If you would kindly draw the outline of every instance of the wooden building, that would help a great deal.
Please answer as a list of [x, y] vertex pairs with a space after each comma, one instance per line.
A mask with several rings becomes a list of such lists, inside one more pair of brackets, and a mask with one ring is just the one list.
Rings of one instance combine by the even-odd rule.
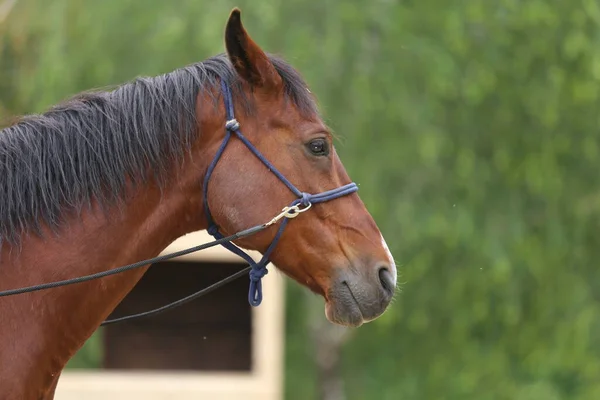
[[[102, 328], [103, 348], [102, 360], [103, 368], [98, 370], [66, 370], [60, 378], [55, 400], [121, 400], [206, 399], [223, 400], [244, 399], [279, 400], [283, 398], [284, 280], [271, 264], [269, 274], [263, 278], [264, 302], [257, 308], [250, 307], [247, 300], [248, 279], [243, 277], [183, 306], [155, 316]], [[222, 247], [218, 246], [162, 263], [154, 264], [134, 289], [115, 310], [112, 317], [148, 310], [176, 300], [211, 284], [246, 266], [242, 260]], [[210, 241], [210, 237], [203, 231], [184, 236], [166, 249], [167, 253]], [[258, 261], [259, 253], [250, 253]]]

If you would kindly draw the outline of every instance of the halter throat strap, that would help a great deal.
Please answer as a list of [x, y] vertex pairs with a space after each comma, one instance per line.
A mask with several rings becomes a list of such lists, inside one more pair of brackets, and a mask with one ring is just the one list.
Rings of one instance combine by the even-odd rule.
[[271, 243], [259, 261], [255, 262], [253, 258], [241, 249], [231, 242], [224, 242], [220, 244], [233, 253], [244, 259], [251, 267], [249, 274], [250, 282], [248, 298], [250, 305], [257, 307], [262, 301], [262, 278], [268, 273], [267, 266], [270, 262], [269, 258], [276, 246], [289, 220], [308, 210], [314, 204], [328, 201], [354, 193], [359, 189], [355, 183], [350, 183], [337, 188], [316, 194], [310, 194], [299, 190], [265, 158], [251, 142], [241, 133], [239, 121], [235, 120], [232, 95], [229, 87], [222, 79], [221, 84], [227, 120], [225, 124], [226, 133], [223, 140], [206, 172], [203, 184], [203, 205], [208, 224], [207, 232], [217, 240], [224, 237], [221, 233], [210, 212], [208, 201], [208, 184], [211, 176], [229, 141], [234, 136], [244, 144], [296, 197], [291, 204], [283, 209], [281, 214], [273, 219], [269, 224], [274, 224], [280, 221], [280, 225]]

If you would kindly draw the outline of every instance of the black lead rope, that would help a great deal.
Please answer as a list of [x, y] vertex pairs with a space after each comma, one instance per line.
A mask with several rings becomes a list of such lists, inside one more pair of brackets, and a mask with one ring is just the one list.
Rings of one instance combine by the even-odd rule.
[[[273, 221], [269, 223], [258, 225], [226, 237], [193, 247], [168, 254], [145, 260], [140, 261], [113, 269], [75, 278], [47, 283], [15, 289], [0, 291], [0, 297], [15, 295], [75, 284], [93, 280], [139, 268], [146, 265], [171, 259], [219, 245], [252, 235], [265, 229], [271, 225]], [[212, 291], [248, 273], [251, 267], [247, 267], [195, 293], [167, 305], [145, 312], [104, 321], [101, 326], [157, 314], [178, 306], [188, 302]]]
[[231, 282], [243, 276], [248, 274], [252, 267], [248, 266], [243, 269], [209, 286], [183, 298], [155, 309], [139, 313], [121, 317], [104, 321], [100, 326], [104, 326], [129, 320], [155, 315], [161, 313], [189, 302], [195, 299], [211, 292], [230, 282]]

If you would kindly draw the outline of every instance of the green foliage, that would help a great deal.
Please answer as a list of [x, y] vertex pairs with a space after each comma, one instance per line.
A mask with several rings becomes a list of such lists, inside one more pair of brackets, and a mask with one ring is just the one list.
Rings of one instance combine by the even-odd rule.
[[[600, 225], [599, 157], [600, 5], [592, 0], [470, 1], [302, 1], [238, 2], [86, 0], [22, 0], [0, 30], [0, 116], [39, 111], [66, 96], [88, 88], [116, 84], [140, 74], [158, 74], [222, 51], [222, 28], [231, 6], [240, 5], [249, 31], [267, 50], [282, 54], [303, 72], [320, 101], [329, 124], [343, 137], [338, 149], [353, 179], [362, 184], [360, 194], [377, 221], [401, 267], [402, 290], [389, 312], [377, 321], [360, 328], [344, 351], [344, 371], [349, 399], [491, 399], [590, 400], [600, 398], [600, 326], [598, 249], [596, 231]], [[299, 288], [293, 285], [288, 306], [287, 399], [314, 398], [314, 380]]]

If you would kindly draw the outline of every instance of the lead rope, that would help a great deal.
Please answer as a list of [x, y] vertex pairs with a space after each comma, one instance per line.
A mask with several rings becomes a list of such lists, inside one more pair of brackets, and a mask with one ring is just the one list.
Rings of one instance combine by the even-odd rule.
[[[124, 272], [145, 266], [151, 264], [164, 261], [202, 250], [235, 240], [250, 236], [259, 232], [278, 222], [280, 220], [287, 217], [286, 207], [282, 212], [266, 223], [252, 227], [229, 236], [196, 246], [164, 255], [140, 261], [113, 269], [75, 278], [15, 289], [0, 291], [0, 297], [15, 295], [38, 291], [85, 282]], [[104, 321], [100, 326], [104, 326], [124, 321], [158, 314], [191, 301], [203, 295], [207, 294], [228, 283], [246, 274], [252, 268], [249, 266], [221, 280], [186, 297], [161, 307], [144, 312]]]
[[49, 289], [93, 280], [139, 268], [149, 264], [160, 262], [209, 248], [223, 243], [229, 241], [235, 240], [252, 235], [267, 228], [271, 222], [264, 224], [255, 226], [227, 237], [222, 238], [214, 241], [172, 253], [145, 260], [140, 261], [113, 269], [84, 276], [26, 287], [15, 289], [0, 291], [0, 297], [15, 295]]
[[[121, 317], [104, 321], [100, 326], [104, 326], [129, 320], [155, 315], [166, 311], [184, 304], [213, 291], [228, 283], [237, 279], [249, 272], [252, 281], [252, 266], [250, 265], [241, 270], [215, 283], [192, 294], [168, 304], [148, 311]], [[276, 216], [266, 223], [241, 232], [235, 235], [221, 238], [209, 243], [210, 247], [217, 245], [224, 245], [229, 243], [233, 240], [245, 237], [263, 230], [283, 219], [282, 223], [282, 227], [279, 228], [278, 233], [280, 235], [289, 218], [293, 218], [309, 208], [300, 209], [296, 206], [283, 208], [281, 213]], [[262, 287], [260, 279], [262, 275], [257, 281], [256, 289], [261, 293]], [[251, 233], [245, 234], [245, 232], [253, 230]], [[186, 250], [186, 254], [192, 251]], [[275, 246], [271, 244], [270, 248]], [[260, 298], [262, 301], [262, 293]]]

